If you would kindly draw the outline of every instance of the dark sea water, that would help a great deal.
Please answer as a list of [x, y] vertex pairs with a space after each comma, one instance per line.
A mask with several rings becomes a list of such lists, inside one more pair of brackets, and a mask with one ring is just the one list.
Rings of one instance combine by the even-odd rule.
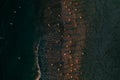
[[33, 24], [34, 12], [33, 9], [33, 4], [31, 0], [22, 0], [24, 1], [18, 0], [6, 0], [4, 1], [0, 1], [0, 34], [0, 38], [2, 35], [3, 39], [0, 39], [0, 80], [34, 80], [34, 74], [35, 76], [34, 67], [34, 62], [33, 45], [35, 37], [35, 28]]

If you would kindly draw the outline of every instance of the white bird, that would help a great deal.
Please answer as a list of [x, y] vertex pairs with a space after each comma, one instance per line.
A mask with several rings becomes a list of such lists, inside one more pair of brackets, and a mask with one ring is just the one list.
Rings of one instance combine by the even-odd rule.
[[4, 37], [0, 37], [0, 39], [4, 39]]

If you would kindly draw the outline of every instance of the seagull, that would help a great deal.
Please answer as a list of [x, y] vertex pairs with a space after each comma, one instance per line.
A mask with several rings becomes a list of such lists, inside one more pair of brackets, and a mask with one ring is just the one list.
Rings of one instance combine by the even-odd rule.
[[4, 39], [4, 37], [0, 37], [0, 39]]

